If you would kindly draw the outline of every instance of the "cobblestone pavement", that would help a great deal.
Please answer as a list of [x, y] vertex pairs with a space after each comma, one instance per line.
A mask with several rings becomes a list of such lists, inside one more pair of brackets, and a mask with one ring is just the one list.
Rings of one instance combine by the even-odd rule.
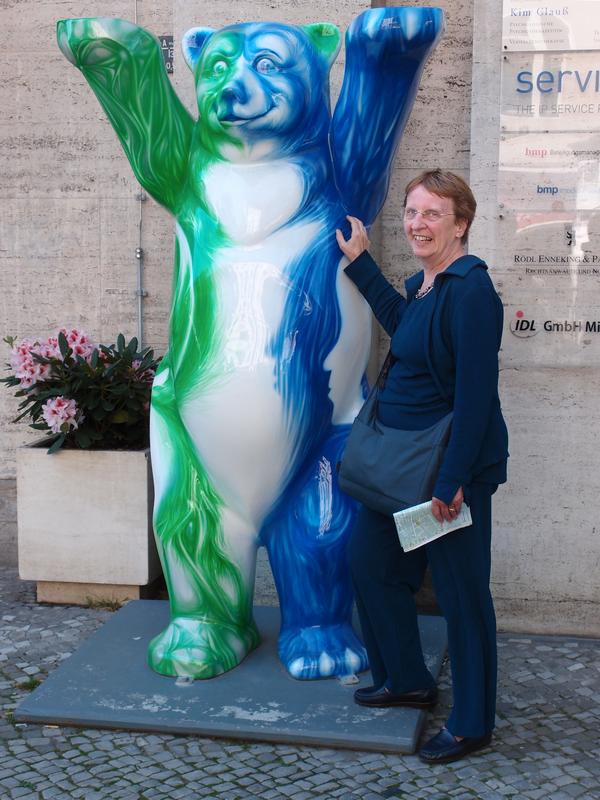
[[[0, 800], [72, 800], [192, 800], [196, 798], [245, 799], [252, 798], [303, 800], [329, 798], [372, 800], [383, 798], [467, 799], [493, 800], [497, 798], [600, 799], [600, 640], [503, 634], [499, 636], [500, 674], [497, 727], [493, 747], [454, 764], [431, 767], [421, 763], [417, 757], [174, 736], [15, 724], [12, 713], [19, 700], [75, 650], [82, 641], [103, 624], [111, 612], [89, 608], [36, 605], [33, 584], [20, 582], [14, 570], [0, 569]], [[434, 717], [430, 718], [424, 736], [435, 734], [448, 714], [450, 699], [449, 670], [446, 664], [440, 680], [441, 700]]]

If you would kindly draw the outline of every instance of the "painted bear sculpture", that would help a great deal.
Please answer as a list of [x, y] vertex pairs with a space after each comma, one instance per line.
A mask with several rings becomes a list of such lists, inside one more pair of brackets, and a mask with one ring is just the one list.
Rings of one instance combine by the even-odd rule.
[[251, 608], [258, 545], [266, 546], [282, 610], [278, 655], [293, 678], [307, 679], [349, 674], [367, 668], [366, 653], [351, 624], [352, 593], [345, 552], [356, 504], [338, 490], [335, 471], [349, 428], [363, 400], [371, 337], [371, 316], [367, 305], [346, 276], [334, 233], [350, 213], [371, 224], [385, 201], [393, 156], [414, 100], [424, 63], [440, 37], [444, 18], [439, 9], [406, 7], [368, 10], [354, 20], [347, 33], [344, 83], [332, 119], [330, 111], [328, 73], [340, 45], [340, 30], [326, 22], [298, 27], [272, 23], [237, 24], [216, 31], [195, 27], [184, 36], [183, 54], [194, 75], [199, 113], [195, 121], [172, 90], [156, 38], [130, 22], [104, 18], [59, 21], [58, 43], [65, 56], [82, 71], [113, 125], [139, 182], [176, 220], [175, 267], [168, 350], [155, 379], [152, 396], [151, 448], [155, 487], [154, 528], [170, 598], [171, 622], [149, 645], [149, 665], [160, 674], [209, 678], [235, 667], [260, 641]]

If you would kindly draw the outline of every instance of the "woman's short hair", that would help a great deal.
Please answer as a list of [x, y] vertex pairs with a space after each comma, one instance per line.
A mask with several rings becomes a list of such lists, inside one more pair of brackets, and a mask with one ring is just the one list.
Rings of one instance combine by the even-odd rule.
[[425, 171], [411, 180], [407, 185], [405, 189], [404, 205], [406, 208], [407, 196], [412, 190], [421, 185], [428, 191], [441, 197], [452, 199], [455, 217], [468, 223], [461, 241], [464, 245], [467, 240], [469, 231], [475, 215], [477, 203], [469, 186], [462, 178], [455, 173], [437, 168], [433, 170]]

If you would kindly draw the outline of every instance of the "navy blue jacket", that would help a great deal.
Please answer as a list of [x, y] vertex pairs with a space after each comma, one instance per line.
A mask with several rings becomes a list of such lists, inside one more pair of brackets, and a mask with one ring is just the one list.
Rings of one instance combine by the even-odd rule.
[[[466, 487], [473, 482], [502, 483], [506, 481], [506, 464], [508, 456], [508, 433], [501, 411], [498, 393], [498, 358], [503, 326], [503, 307], [490, 279], [484, 262], [473, 256], [462, 256], [437, 275], [434, 282], [434, 301], [431, 305], [431, 315], [426, 333], [426, 351], [431, 373], [439, 387], [440, 394], [447, 399], [454, 412], [450, 440], [432, 495], [449, 504], [460, 486]], [[392, 336], [406, 308], [423, 282], [423, 270], [405, 281], [406, 299], [386, 280], [369, 253], [365, 252], [344, 269], [368, 302], [387, 335]]]

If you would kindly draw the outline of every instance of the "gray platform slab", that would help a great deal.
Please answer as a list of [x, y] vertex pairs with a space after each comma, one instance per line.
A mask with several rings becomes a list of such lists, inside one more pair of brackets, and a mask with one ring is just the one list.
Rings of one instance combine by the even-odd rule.
[[[370, 684], [369, 673], [363, 673], [360, 684], [344, 685], [339, 680], [297, 681], [289, 677], [279, 662], [276, 647], [279, 624], [279, 609], [260, 607], [255, 609], [255, 617], [262, 636], [262, 643], [239, 667], [215, 679], [186, 683], [154, 673], [146, 664], [146, 650], [149, 640], [168, 624], [169, 608], [167, 601], [140, 600], [131, 602], [116, 613], [16, 708], [16, 721], [114, 729], [148, 731], [325, 746], [398, 753], [414, 753], [425, 715], [419, 710], [398, 708], [374, 710], [359, 707], [353, 702], [352, 695], [357, 686]], [[425, 659], [432, 673], [437, 677], [446, 648], [446, 628], [442, 617], [419, 617]]]

